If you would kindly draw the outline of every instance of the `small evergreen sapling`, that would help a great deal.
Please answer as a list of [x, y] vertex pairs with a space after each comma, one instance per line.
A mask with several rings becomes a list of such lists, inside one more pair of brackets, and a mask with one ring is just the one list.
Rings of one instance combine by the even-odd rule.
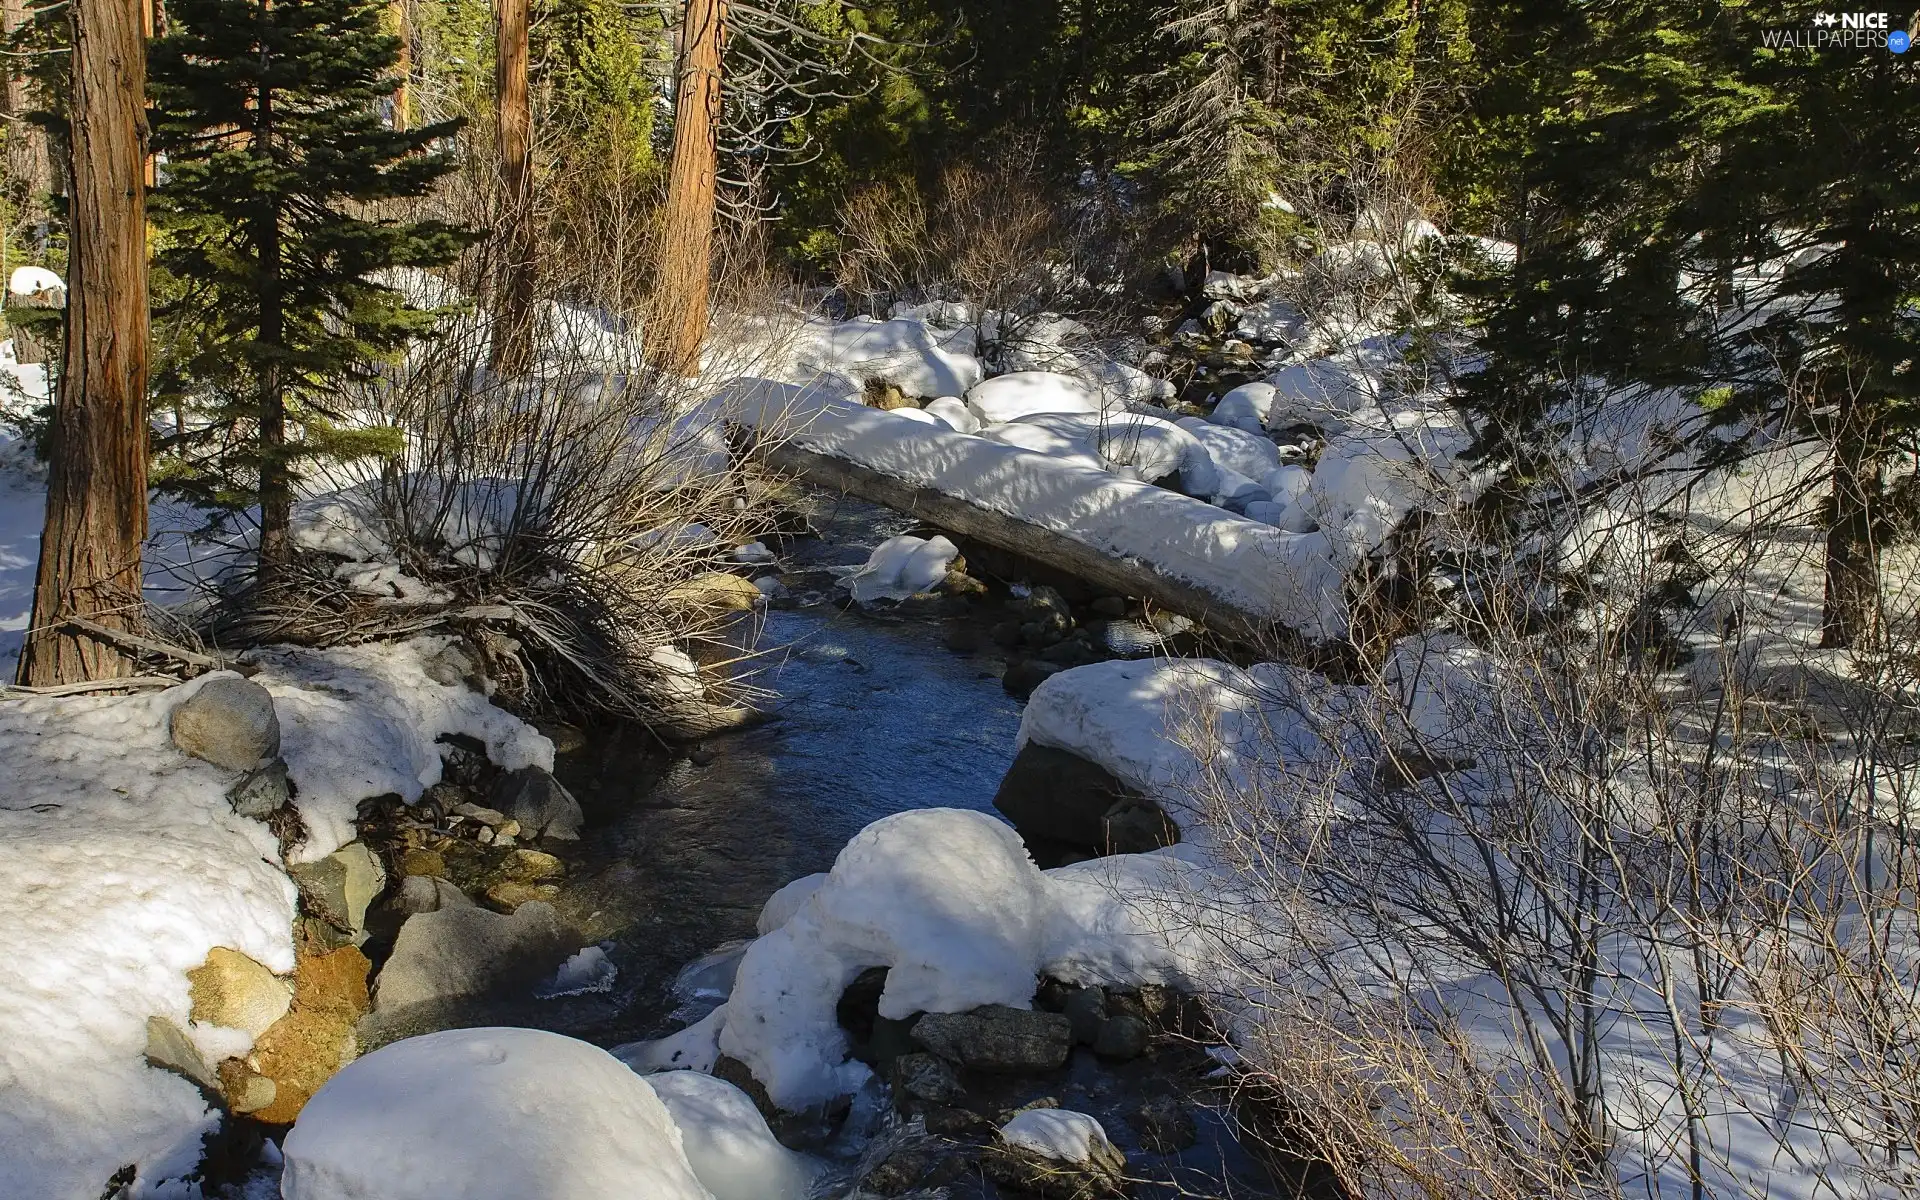
[[398, 452], [398, 431], [355, 427], [327, 402], [329, 386], [371, 370], [410, 339], [427, 334], [441, 314], [412, 306], [379, 276], [392, 268], [442, 266], [455, 259], [475, 235], [443, 221], [392, 219], [381, 206], [424, 196], [453, 164], [433, 147], [456, 131], [457, 121], [403, 130], [388, 127], [382, 113], [394, 89], [400, 43], [383, 30], [380, 0], [170, 0], [168, 32], [150, 46], [153, 147], [166, 164], [154, 204], [163, 235], [157, 258], [170, 286], [159, 317], [176, 333], [161, 379], [162, 399], [192, 413], [164, 448], [176, 452], [160, 481], [228, 507], [259, 503], [261, 583], [270, 584], [290, 556], [289, 523], [293, 489], [301, 462]]

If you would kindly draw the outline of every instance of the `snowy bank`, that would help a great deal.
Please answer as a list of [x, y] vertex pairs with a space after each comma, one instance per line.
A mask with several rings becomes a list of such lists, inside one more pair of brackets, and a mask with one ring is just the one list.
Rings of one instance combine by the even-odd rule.
[[1121, 590], [1150, 596], [1177, 610], [1243, 628], [1276, 622], [1312, 638], [1333, 638], [1345, 632], [1344, 582], [1324, 534], [1293, 535], [1165, 489], [839, 399], [821, 390], [756, 380], [736, 382], [720, 397], [731, 415], [765, 435], [771, 457], [804, 453], [814, 474], [837, 469], [893, 484], [902, 494], [871, 497], [907, 510], [916, 508], [958, 532], [1053, 560], [1091, 578], [1104, 570]]
[[279, 972], [293, 969], [294, 888], [279, 867], [276, 840], [264, 824], [235, 815], [226, 798], [235, 774], [183, 754], [168, 739], [169, 713], [199, 687], [197, 683], [155, 694], [111, 698], [17, 699], [0, 702], [0, 753], [11, 779], [0, 804], [0, 925], [9, 935], [0, 973], [0, 1143], [7, 1195], [47, 1200], [96, 1200], [109, 1177], [129, 1163], [138, 1166], [134, 1195], [150, 1195], [197, 1167], [202, 1135], [216, 1120], [201, 1092], [188, 1080], [144, 1064], [151, 1016], [191, 1033], [189, 972], [216, 947], [232, 948]]

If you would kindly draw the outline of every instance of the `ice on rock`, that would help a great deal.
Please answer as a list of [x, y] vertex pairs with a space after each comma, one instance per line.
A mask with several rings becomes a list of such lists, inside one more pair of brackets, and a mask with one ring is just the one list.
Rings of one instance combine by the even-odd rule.
[[1271, 439], [1258, 432], [1194, 417], [1183, 417], [1175, 424], [1194, 436], [1206, 450], [1215, 464], [1255, 480], [1261, 480], [1280, 465], [1278, 449]]
[[712, 1072], [719, 1056], [718, 1036], [726, 1021], [727, 1009], [723, 1004], [696, 1022], [666, 1037], [614, 1046], [610, 1052], [634, 1071], [644, 1074], [666, 1071], [686, 1070]]
[[923, 411], [956, 432], [970, 434], [978, 432], [981, 427], [980, 421], [961, 399], [949, 396], [939, 398], [929, 402]]
[[1104, 398], [1098, 388], [1071, 376], [1047, 371], [1022, 371], [999, 376], [979, 384], [966, 392], [966, 405], [984, 425], [999, 425], [1041, 413], [1097, 413], [1123, 410], [1125, 402]]
[[609, 958], [605, 949], [598, 945], [585, 947], [567, 959], [558, 969], [554, 977], [535, 990], [536, 998], [547, 999], [610, 991], [617, 977], [617, 967]]
[[879, 599], [899, 599], [930, 590], [944, 580], [948, 568], [958, 556], [958, 548], [944, 536], [924, 539], [910, 535], [899, 535], [880, 543], [859, 570], [848, 576], [845, 582], [854, 600], [864, 603]]
[[1256, 435], [1263, 433], [1275, 398], [1275, 386], [1267, 382], [1250, 382], [1234, 388], [1220, 399], [1208, 419], [1210, 423], [1241, 430]]
[[719, 1042], [721, 1050], [746, 1064], [780, 1108], [799, 1110], [857, 1089], [870, 1073], [862, 1063], [845, 1061], [849, 1044], [834, 1015], [841, 993], [864, 968], [890, 967], [878, 1012], [899, 1019], [918, 1011], [959, 1012], [990, 1003], [1027, 1007], [1049, 933], [1047, 889], [1014, 829], [979, 812], [929, 808], [897, 814], [869, 825], [840, 852], [827, 879], [786, 923], [753, 943], [742, 961]]
[[648, 1076], [647, 1082], [666, 1106], [680, 1132], [683, 1148], [695, 1175], [716, 1200], [804, 1200], [822, 1166], [780, 1145], [750, 1098], [733, 1084], [693, 1070], [676, 1070]]
[[1007, 1144], [1053, 1160], [1081, 1164], [1093, 1162], [1097, 1148], [1112, 1146], [1104, 1129], [1094, 1117], [1084, 1113], [1054, 1108], [1037, 1108], [1020, 1112], [999, 1129], [999, 1136]]
[[576, 1039], [534, 1029], [478, 1028], [434, 1033], [393, 1043], [346, 1066], [310, 1100], [285, 1140], [281, 1194], [288, 1200], [521, 1200], [560, 1195], [572, 1200], [714, 1200], [695, 1174], [670, 1111], [646, 1081], [605, 1051]]

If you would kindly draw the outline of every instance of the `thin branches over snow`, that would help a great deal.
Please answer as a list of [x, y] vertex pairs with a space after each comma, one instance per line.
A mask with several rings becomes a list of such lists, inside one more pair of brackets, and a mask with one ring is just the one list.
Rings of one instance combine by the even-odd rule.
[[1275, 674], [1253, 706], [1267, 716], [1251, 745], [1196, 722], [1187, 739], [1203, 766], [1192, 802], [1205, 812], [1204, 831], [1269, 920], [1269, 940], [1240, 945], [1229, 1006], [1246, 1077], [1358, 1194], [1378, 1196], [1694, 1195], [1890, 1195], [1920, 1183], [1920, 909], [1920, 842], [1913, 825], [1920, 794], [1920, 584], [1904, 562], [1875, 643], [1849, 652], [1818, 649], [1820, 551], [1815, 531], [1765, 518], [1767, 491], [1722, 475], [1719, 510], [1676, 508], [1670, 492], [1632, 514], [1642, 533], [1581, 561], [1588, 584], [1572, 599], [1555, 562], [1488, 530], [1470, 530], [1507, 569], [1466, 583], [1469, 599], [1436, 614], [1446, 629], [1401, 641], [1383, 666], [1342, 689]]

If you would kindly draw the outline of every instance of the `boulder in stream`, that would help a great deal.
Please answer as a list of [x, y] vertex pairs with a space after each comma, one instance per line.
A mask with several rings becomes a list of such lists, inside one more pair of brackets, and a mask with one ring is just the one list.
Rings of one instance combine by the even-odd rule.
[[963, 1068], [999, 1073], [1031, 1073], [1056, 1069], [1065, 1063], [1073, 1043], [1071, 1022], [1060, 1014], [1013, 1008], [1005, 1005], [988, 1005], [963, 1013], [929, 1013], [913, 1026], [913, 1040], [932, 1053]]

